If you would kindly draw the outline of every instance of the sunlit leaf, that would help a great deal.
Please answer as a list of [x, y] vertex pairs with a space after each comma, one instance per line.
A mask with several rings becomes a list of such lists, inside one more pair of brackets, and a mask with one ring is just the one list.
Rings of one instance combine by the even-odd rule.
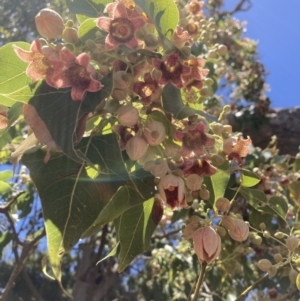
[[96, 18], [97, 17], [99, 17], [99, 13], [104, 11], [105, 5], [113, 1], [107, 0], [66, 0], [67, 5], [71, 13], [84, 15]]
[[258, 175], [251, 171], [244, 169], [240, 169], [239, 171], [241, 174], [241, 185], [244, 187], [250, 187], [254, 186], [259, 183], [261, 179], [260, 178]]
[[28, 86], [32, 81], [25, 73], [28, 63], [23, 61], [19, 59], [13, 49], [13, 45], [20, 47], [25, 50], [29, 50], [30, 44], [23, 42], [16, 42], [14, 43], [10, 43], [0, 48], [0, 63], [1, 67], [0, 82], [0, 103], [9, 107], [11, 107], [17, 100], [13, 97], [10, 96], [16, 92], [23, 89], [23, 88]]
[[155, 205], [154, 199], [151, 199], [138, 206], [135, 206], [123, 213], [117, 221], [116, 224], [117, 231], [120, 242], [119, 267], [119, 271], [122, 272], [132, 261], [136, 256], [143, 253], [149, 249], [151, 236], [157, 226], [157, 222], [154, 221], [152, 212]]
[[2, 130], [0, 130], [0, 136], [1, 136], [7, 132], [10, 128], [13, 123], [18, 119], [22, 112], [23, 104], [19, 102], [17, 102], [12, 105], [12, 106], [8, 111], [7, 113], [8, 123], [6, 128]]
[[192, 108], [185, 105], [184, 104], [182, 100], [180, 90], [175, 87], [170, 83], [169, 83], [164, 87], [162, 95], [162, 101], [164, 110], [173, 114], [175, 119], [183, 119], [192, 115], [198, 114], [206, 118], [210, 121], [217, 121], [217, 118], [214, 117], [202, 111], [193, 109]]
[[13, 238], [12, 234], [8, 231], [4, 231], [6, 232], [0, 232], [0, 257], [1, 259], [3, 250], [9, 243], [12, 239]]
[[12, 178], [13, 174], [14, 173], [10, 170], [3, 170], [5, 171], [0, 171], [0, 181], [5, 182], [6, 182], [10, 179]]
[[12, 190], [12, 189], [10, 185], [5, 182], [1, 181], [0, 182], [0, 195], [3, 196], [8, 194], [13, 191]]
[[80, 26], [79, 25], [78, 34], [79, 38], [83, 41], [85, 41], [89, 39], [95, 39], [95, 35], [99, 30], [98, 26], [97, 28], [95, 19], [91, 19], [91, 18], [82, 22]]

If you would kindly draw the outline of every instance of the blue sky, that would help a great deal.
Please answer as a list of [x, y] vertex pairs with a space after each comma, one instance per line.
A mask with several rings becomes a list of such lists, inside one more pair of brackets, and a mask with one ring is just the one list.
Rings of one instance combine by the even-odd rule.
[[[284, 1], [282, 0], [252, 0], [253, 7], [248, 11], [236, 14], [237, 19], [248, 21], [246, 36], [258, 41], [259, 57], [269, 73], [267, 81], [270, 86], [270, 91], [268, 94], [272, 102], [271, 106], [275, 108], [278, 107], [289, 107], [300, 106], [300, 97], [299, 93], [300, 81], [300, 0], [294, 0]], [[224, 0], [226, 7], [231, 8], [235, 7], [239, 0]]]

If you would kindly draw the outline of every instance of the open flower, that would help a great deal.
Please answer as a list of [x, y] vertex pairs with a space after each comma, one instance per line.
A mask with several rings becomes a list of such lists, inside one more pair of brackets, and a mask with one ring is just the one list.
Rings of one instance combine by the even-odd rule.
[[71, 92], [71, 96], [74, 101], [80, 100], [79, 101], [83, 100], [84, 96], [87, 91], [92, 92], [96, 92], [102, 88], [102, 84], [98, 81], [92, 78], [92, 76], [95, 72], [94, 68], [89, 63], [90, 59], [89, 55], [85, 53], [82, 53], [76, 57], [72, 53], [71, 51], [64, 47], [60, 52], [61, 58], [63, 62], [65, 62], [66, 69], [65, 69], [54, 76], [53, 80], [57, 88], [63, 88], [72, 87]]
[[181, 27], [178, 26], [174, 31], [172, 35], [171, 40], [176, 47], [179, 48], [183, 47], [186, 43], [190, 44], [191, 45], [193, 44], [193, 40], [189, 33]]
[[174, 209], [183, 208], [188, 208], [185, 192], [185, 185], [183, 180], [181, 177], [173, 175], [174, 174], [168, 174], [161, 179], [158, 185], [158, 191], [162, 200], [174, 210]]
[[29, 64], [26, 70], [26, 75], [33, 79], [35, 82], [45, 77], [46, 81], [50, 86], [54, 86], [52, 79], [56, 72], [57, 72], [63, 68], [64, 64], [60, 59], [56, 52], [48, 47], [45, 48], [45, 53], [42, 49], [39, 39], [35, 39], [31, 44], [30, 51], [26, 51], [14, 45], [14, 50], [19, 58], [24, 61], [29, 63]]
[[159, 70], [162, 74], [160, 79], [159, 80], [159, 84], [161, 85], [165, 85], [170, 82], [176, 87], [180, 89], [184, 86], [183, 82], [182, 77], [191, 73], [191, 68], [182, 64], [180, 61], [178, 52], [177, 51], [173, 51], [168, 57], [166, 60], [162, 60], [155, 58], [152, 59], [152, 63], [155, 68]]
[[159, 87], [158, 82], [151, 77], [150, 73], [145, 73], [144, 76], [144, 82], [140, 81], [135, 82], [133, 87], [133, 91], [138, 95], [141, 97], [141, 101], [145, 104], [146, 104], [150, 103], [159, 99], [162, 93], [162, 89]]
[[141, 17], [137, 17], [135, 13], [129, 17], [126, 8], [124, 4], [120, 2], [115, 5], [113, 9], [113, 18], [101, 17], [97, 20], [97, 26], [108, 33], [105, 41], [105, 45], [108, 50], [113, 50], [119, 45], [123, 44], [132, 49], [137, 48], [138, 46], [138, 41], [135, 36], [136, 31], [145, 25], [145, 20]]
[[181, 131], [177, 130], [175, 133], [175, 139], [181, 141], [182, 141], [181, 154], [185, 157], [201, 156], [205, 154], [205, 148], [209, 148], [213, 147], [215, 143], [215, 139], [211, 137], [206, 134], [209, 128], [207, 124], [200, 118], [196, 124], [189, 124]]
[[204, 175], [207, 176], [211, 176], [217, 172], [217, 169], [206, 160], [205, 159], [189, 160], [187, 159], [184, 163], [182, 170], [183, 170], [185, 176], [187, 176], [194, 173], [199, 175], [200, 176]]
[[146, 125], [143, 133], [144, 137], [149, 144], [150, 145], [154, 145], [152, 146], [159, 145], [164, 140], [166, 135], [166, 131], [164, 126], [161, 122], [157, 121], [148, 121]]
[[200, 228], [194, 232], [193, 238], [195, 251], [197, 256], [200, 263], [207, 262], [205, 263], [209, 264], [213, 261], [219, 256], [221, 249], [221, 239], [219, 235], [212, 227], [208, 226], [205, 227], [201, 228]]

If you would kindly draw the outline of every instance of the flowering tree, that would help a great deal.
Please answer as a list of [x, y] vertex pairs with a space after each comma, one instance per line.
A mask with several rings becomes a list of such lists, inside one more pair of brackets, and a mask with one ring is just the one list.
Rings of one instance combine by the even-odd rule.
[[[28, 168], [30, 176], [22, 166], [15, 185], [10, 184], [11, 173], [6, 171], [1, 176], [3, 231], [0, 238], [1, 250], [12, 241], [16, 264], [2, 292], [1, 300], [7, 300], [13, 284], [42, 237], [47, 237], [47, 254], [40, 269], [59, 284], [64, 296], [73, 295], [75, 300], [111, 300], [108, 293], [119, 280], [107, 281], [117, 271], [126, 275], [127, 283], [114, 297], [135, 291], [130, 300], [244, 300], [248, 294], [257, 300], [290, 300], [300, 290], [299, 261], [299, 224], [297, 212], [300, 200], [299, 177], [300, 156], [279, 156], [273, 140], [265, 150], [254, 149], [249, 138], [233, 132], [225, 117], [242, 99], [255, 103], [255, 111], [263, 115], [268, 110], [269, 100], [265, 97], [264, 68], [256, 59], [256, 43], [242, 37], [242, 24], [230, 16], [250, 1], [241, 1], [233, 12], [222, 12], [222, 1], [210, 1], [206, 4], [196, 0], [176, 3], [172, 0], [119, 0], [115, 2], [109, 0], [67, 1], [69, 12], [76, 15], [76, 19], [64, 20], [60, 14], [49, 8], [42, 9], [34, 18], [39, 36], [30, 44], [23, 42], [9, 43], [0, 48], [0, 64], [3, 74], [0, 79], [2, 162], [10, 158], [16, 168], [19, 163]], [[73, 284], [66, 281], [62, 264], [68, 253], [78, 246], [82, 247], [81, 265]], [[14, 217], [34, 219], [33, 226], [23, 235]], [[231, 88], [232, 105], [224, 105], [220, 94], [224, 86]], [[40, 205], [33, 206], [35, 188], [40, 198], [43, 216], [36, 217]], [[106, 271], [102, 284], [96, 285], [97, 267]], [[35, 288], [30, 288], [36, 300], [43, 300]], [[94, 260], [87, 260], [97, 246], [98, 250]]]

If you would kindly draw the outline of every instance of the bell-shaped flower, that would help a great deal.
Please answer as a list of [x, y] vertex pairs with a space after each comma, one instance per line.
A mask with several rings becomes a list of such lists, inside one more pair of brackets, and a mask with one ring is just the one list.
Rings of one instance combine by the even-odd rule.
[[102, 84], [98, 81], [93, 78], [95, 74], [95, 70], [90, 63], [90, 58], [88, 54], [82, 53], [76, 57], [75, 57], [71, 51], [64, 47], [60, 52], [61, 59], [65, 64], [65, 69], [54, 76], [52, 80], [55, 84], [57, 88], [64, 88], [71, 87], [71, 96], [74, 101], [82, 101], [87, 91], [92, 92], [96, 92], [102, 88]]
[[155, 58], [152, 59], [152, 63], [155, 68], [160, 71], [162, 72], [161, 77], [158, 82], [159, 82], [159, 84], [163, 86], [170, 82], [176, 87], [180, 89], [184, 86], [183, 80], [182, 77], [191, 73], [191, 68], [181, 63], [180, 60], [179, 55], [177, 51], [173, 51], [166, 59], [162, 60]]
[[160, 177], [160, 178], [166, 175], [168, 171], [168, 166], [166, 162], [163, 158], [157, 158], [159, 159], [147, 161], [143, 166], [144, 170], [151, 172], [155, 177]]
[[45, 78], [48, 85], [55, 86], [52, 79], [56, 72], [58, 72], [63, 68], [64, 64], [60, 59], [58, 55], [54, 49], [47, 47], [43, 50], [39, 39], [35, 39], [32, 43], [29, 51], [26, 51], [20, 48], [21, 47], [14, 46], [14, 50], [19, 58], [24, 61], [29, 63], [29, 64], [26, 70], [26, 75], [32, 79], [33, 81], [37, 81], [43, 78]]
[[129, 16], [126, 8], [123, 3], [119, 2], [114, 6], [113, 11], [113, 18], [103, 17], [98, 18], [97, 22], [97, 26], [108, 33], [105, 41], [105, 45], [107, 50], [112, 50], [119, 46], [123, 44], [132, 49], [138, 48], [138, 41], [135, 35], [136, 31], [145, 25], [145, 20], [134, 13]]
[[157, 121], [148, 121], [146, 124], [143, 134], [143, 135], [148, 143], [153, 146], [158, 145], [162, 142], [164, 141], [166, 134], [165, 128], [163, 124], [161, 122]]
[[117, 114], [118, 119], [121, 125], [129, 127], [131, 127], [137, 124], [139, 119], [139, 112], [134, 106], [130, 105], [125, 105], [123, 106], [122, 106], [118, 109]]
[[169, 174], [163, 177], [162, 177], [158, 185], [158, 191], [160, 196], [164, 202], [174, 210], [180, 208], [188, 208], [186, 197], [184, 180], [180, 177], [172, 174]]
[[205, 226], [207, 227], [200, 228], [194, 232], [193, 239], [195, 252], [197, 256], [200, 263], [207, 262], [205, 263], [209, 264], [215, 260], [219, 255], [221, 250], [221, 239], [218, 233], [211, 227], [209, 226]]
[[144, 156], [147, 151], [148, 147], [148, 143], [142, 137], [135, 135], [137, 136], [132, 137], [126, 144], [126, 151], [129, 157], [132, 161], [135, 161], [139, 159], [143, 156]]
[[214, 146], [215, 142], [215, 139], [207, 134], [208, 128], [209, 128], [205, 121], [201, 119], [199, 119], [196, 124], [189, 124], [181, 131], [177, 130], [174, 136], [177, 141], [182, 141], [181, 154], [185, 157], [204, 156], [206, 148], [210, 148]]

